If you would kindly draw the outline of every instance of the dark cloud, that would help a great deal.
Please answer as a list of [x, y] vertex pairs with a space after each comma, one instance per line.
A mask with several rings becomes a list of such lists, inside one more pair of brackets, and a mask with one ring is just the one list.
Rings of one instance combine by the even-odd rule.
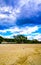
[[41, 15], [38, 16], [38, 17], [26, 18], [21, 18], [17, 20], [16, 25], [20, 26], [32, 24], [33, 25], [41, 25]]

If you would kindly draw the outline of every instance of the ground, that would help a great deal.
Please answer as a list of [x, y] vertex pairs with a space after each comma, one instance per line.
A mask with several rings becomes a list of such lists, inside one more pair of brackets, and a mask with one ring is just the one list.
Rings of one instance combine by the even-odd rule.
[[41, 44], [0, 44], [0, 65], [41, 65]]

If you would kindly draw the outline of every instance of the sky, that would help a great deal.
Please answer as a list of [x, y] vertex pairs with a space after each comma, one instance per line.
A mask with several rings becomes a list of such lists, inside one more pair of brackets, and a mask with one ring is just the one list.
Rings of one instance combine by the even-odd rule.
[[0, 0], [0, 36], [2, 36], [6, 38], [14, 38], [12, 37], [20, 34], [21, 35], [27, 36], [27, 38], [33, 40], [31, 39], [36, 39], [40, 41], [41, 41], [41, 0]]

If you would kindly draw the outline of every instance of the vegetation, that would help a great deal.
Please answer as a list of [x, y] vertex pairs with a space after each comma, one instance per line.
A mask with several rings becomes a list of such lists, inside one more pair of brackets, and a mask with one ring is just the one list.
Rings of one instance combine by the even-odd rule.
[[26, 37], [22, 35], [16, 35], [18, 36], [14, 36], [14, 38], [15, 42], [20, 43], [26, 43], [27, 41], [27, 37]]
[[3, 42], [12, 43], [13, 41], [13, 44], [20, 43], [18, 44], [22, 43], [20, 44], [27, 43], [32, 43], [30, 44], [36, 43], [34, 44], [39, 43], [41, 43], [41, 41], [39, 41], [36, 39], [30, 40], [26, 39], [28, 38], [23, 35], [16, 35], [18, 36], [13, 36], [13, 38], [2, 38], [4, 37], [0, 36], [0, 44]]
[[3, 40], [3, 37], [0, 36], [0, 45]]

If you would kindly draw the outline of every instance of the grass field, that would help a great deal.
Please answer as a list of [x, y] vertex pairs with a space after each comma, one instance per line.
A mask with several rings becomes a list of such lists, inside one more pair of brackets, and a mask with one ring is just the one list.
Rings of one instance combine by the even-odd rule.
[[16, 44], [0, 44], [0, 65], [41, 65], [41, 44], [18, 44], [20, 45]]

